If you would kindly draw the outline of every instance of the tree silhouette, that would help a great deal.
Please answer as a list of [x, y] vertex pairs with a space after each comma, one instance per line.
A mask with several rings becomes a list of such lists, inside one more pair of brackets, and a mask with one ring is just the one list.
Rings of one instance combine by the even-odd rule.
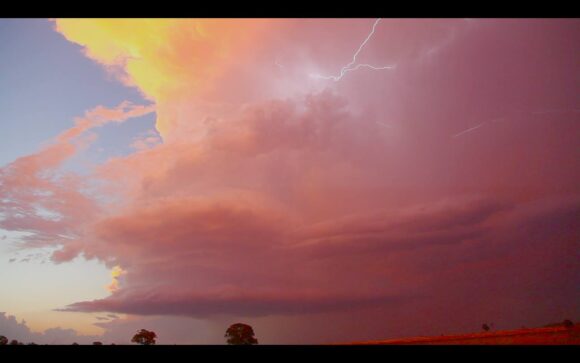
[[483, 324], [482, 327], [483, 330], [486, 331], [486, 332], [490, 330], [490, 328], [487, 324]]
[[7, 345], [8, 343], [8, 338], [4, 337], [6, 336], [1, 336], [0, 334], [0, 345]]
[[155, 345], [156, 341], [156, 335], [153, 331], [149, 331], [144, 329], [142, 329], [136, 334], [135, 334], [131, 341], [142, 345]]
[[95, 341], [97, 342], [94, 342], [91, 344], [96, 345], [103, 345], [103, 343], [99, 341]]
[[567, 328], [571, 328], [575, 325], [574, 324], [571, 320], [567, 319], [561, 324], [565, 327]]
[[252, 327], [246, 324], [241, 323], [237, 323], [230, 326], [226, 331], [225, 336], [229, 345], [249, 345], [258, 344], [258, 340], [254, 336], [254, 332]]

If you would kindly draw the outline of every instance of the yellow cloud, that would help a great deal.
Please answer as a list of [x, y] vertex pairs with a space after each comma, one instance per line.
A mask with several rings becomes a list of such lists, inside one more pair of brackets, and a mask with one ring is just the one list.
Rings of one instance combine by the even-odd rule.
[[119, 282], [118, 278], [124, 274], [125, 274], [125, 272], [120, 266], [116, 266], [112, 269], [111, 274], [112, 280], [110, 284], [106, 286], [106, 288], [109, 292], [113, 292], [119, 289]]
[[[103, 65], [126, 85], [137, 87], [149, 99], [161, 105], [185, 92], [189, 95], [202, 93], [213, 86], [213, 81], [228, 65], [237, 62], [241, 53], [248, 53], [248, 48], [256, 45], [255, 36], [268, 21], [262, 20], [234, 19], [57, 19], [55, 23], [57, 31], [70, 41], [82, 46], [87, 56]], [[171, 123], [163, 113], [164, 107], [158, 108], [157, 128], [163, 137], [170, 131]]]

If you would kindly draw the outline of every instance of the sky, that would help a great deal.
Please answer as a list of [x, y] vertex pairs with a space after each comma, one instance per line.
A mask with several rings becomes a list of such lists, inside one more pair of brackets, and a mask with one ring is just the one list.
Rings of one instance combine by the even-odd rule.
[[133, 333], [142, 328], [156, 331], [159, 344], [223, 344], [226, 327], [239, 321], [252, 325], [260, 344], [317, 344], [473, 332], [486, 322], [501, 330], [579, 319], [580, 140], [580, 20], [567, 19], [1, 19], [0, 24], [0, 256], [0, 334], [26, 342], [57, 344], [84, 343], [129, 343]]

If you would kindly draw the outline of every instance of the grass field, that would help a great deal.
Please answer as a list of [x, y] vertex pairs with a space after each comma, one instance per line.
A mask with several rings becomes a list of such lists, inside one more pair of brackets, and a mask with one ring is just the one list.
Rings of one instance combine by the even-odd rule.
[[554, 327], [530, 328], [489, 332], [473, 333], [466, 334], [430, 337], [419, 337], [348, 343], [354, 345], [580, 345], [580, 324], [576, 324], [572, 327], [567, 328], [563, 326]]

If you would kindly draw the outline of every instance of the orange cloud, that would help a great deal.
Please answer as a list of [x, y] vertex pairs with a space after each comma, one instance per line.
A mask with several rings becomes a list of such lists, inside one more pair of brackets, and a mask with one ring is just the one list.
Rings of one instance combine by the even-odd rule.
[[117, 291], [119, 288], [119, 277], [120, 277], [125, 274], [125, 272], [121, 267], [117, 265], [112, 269], [111, 274], [112, 280], [110, 284], [106, 286], [107, 291], [112, 292]]
[[[267, 20], [229, 19], [57, 19], [56, 30], [65, 36], [67, 40], [82, 45], [87, 56], [103, 65], [127, 85], [136, 87], [148, 98], [161, 105], [185, 92], [200, 94], [212, 88], [213, 82], [228, 66], [237, 62], [246, 54], [242, 49], [255, 46], [255, 39], [259, 30], [267, 24]], [[164, 112], [162, 107], [158, 110], [157, 129], [165, 137], [170, 131], [172, 123], [171, 112]]]

